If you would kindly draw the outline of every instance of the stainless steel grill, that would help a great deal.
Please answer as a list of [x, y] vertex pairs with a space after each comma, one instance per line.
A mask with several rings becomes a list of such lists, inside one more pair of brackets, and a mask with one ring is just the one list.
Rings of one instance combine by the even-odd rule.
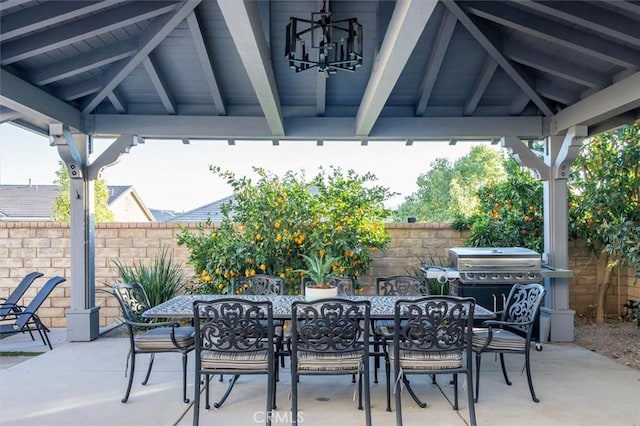
[[460, 284], [508, 284], [538, 282], [542, 281], [541, 264], [541, 256], [536, 252], [527, 248], [515, 247], [477, 247], [473, 248], [467, 247], [455, 247], [449, 249], [449, 256], [450, 266], [458, 271]]

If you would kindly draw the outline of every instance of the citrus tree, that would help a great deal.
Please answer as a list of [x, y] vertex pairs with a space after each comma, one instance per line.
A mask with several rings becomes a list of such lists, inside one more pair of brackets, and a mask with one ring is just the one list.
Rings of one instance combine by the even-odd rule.
[[503, 166], [507, 173], [506, 180], [480, 188], [477, 193], [479, 201], [478, 209], [476, 213], [468, 217], [460, 215], [452, 222], [452, 227], [459, 230], [470, 230], [470, 237], [464, 244], [475, 247], [526, 247], [542, 253], [544, 244], [542, 203], [543, 199], [543, 190], [542, 183], [536, 179], [529, 170], [519, 165], [513, 158], [509, 157], [503, 161]]
[[[58, 187], [56, 195], [53, 202], [53, 209], [52, 220], [60, 222], [69, 222], [71, 213], [70, 188], [70, 179], [68, 174], [68, 170], [64, 162], [59, 161], [59, 168], [56, 172], [56, 179], [54, 182]], [[96, 222], [114, 222], [114, 217], [113, 213], [108, 206], [109, 192], [106, 182], [101, 179], [95, 180], [95, 193], [94, 216]]]
[[596, 318], [598, 322], [603, 322], [605, 318], [606, 294], [610, 284], [611, 271], [619, 265], [628, 265], [635, 269], [636, 275], [640, 277], [640, 125], [622, 127], [612, 132], [601, 134], [585, 141], [580, 154], [572, 166], [569, 183], [570, 193], [570, 236], [584, 240], [589, 248], [597, 257], [597, 283]]
[[387, 188], [374, 184], [377, 179], [373, 174], [358, 175], [352, 169], [344, 174], [340, 168], [321, 169], [316, 176], [308, 180], [304, 173], [287, 172], [281, 177], [259, 168], [254, 169], [258, 176], [256, 181], [246, 177], [237, 178], [232, 172], [221, 171], [219, 167], [211, 167], [212, 171], [225, 179], [233, 190], [234, 198], [222, 206], [223, 220], [219, 224], [207, 223], [199, 224], [195, 231], [182, 227], [178, 237], [178, 244], [189, 248], [189, 261], [197, 272], [197, 285], [195, 291], [228, 293], [233, 277], [260, 274], [277, 275], [287, 280], [289, 292], [299, 293], [300, 273], [306, 266], [303, 255], [332, 257], [336, 259], [333, 266], [336, 275], [356, 277], [367, 271], [374, 251], [388, 246], [391, 239], [383, 223], [391, 213], [382, 203], [394, 195]]

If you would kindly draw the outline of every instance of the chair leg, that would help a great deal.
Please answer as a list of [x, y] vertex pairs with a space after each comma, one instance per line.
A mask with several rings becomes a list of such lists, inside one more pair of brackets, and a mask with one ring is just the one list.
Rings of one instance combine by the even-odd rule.
[[458, 408], [458, 377], [457, 373], [454, 373], [453, 376], [454, 395], [454, 405], [453, 407], [457, 412]]
[[[49, 330], [40, 320], [36, 315], [32, 315], [29, 321], [35, 327], [38, 332], [43, 344], [48, 346], [51, 351], [52, 347], [47, 335], [47, 333]], [[35, 340], [33, 334], [31, 334], [31, 328], [29, 324], [26, 325], [29, 327], [29, 331], [33, 340]]]
[[364, 374], [364, 388], [365, 416], [366, 426], [372, 426], [371, 409], [370, 386], [370, 378], [369, 367], [366, 363], [365, 366], [366, 368]]
[[480, 352], [476, 352], [476, 375], [475, 380], [476, 384], [475, 397], [474, 401], [478, 403], [479, 391], [480, 369], [481, 363], [481, 354]]
[[388, 356], [385, 356], [385, 362], [386, 394], [386, 403], [387, 401], [386, 411], [389, 412], [391, 411], [390, 400], [390, 390], [391, 386], [390, 381], [391, 380], [390, 375], [390, 367], [391, 369], [390, 362]]
[[43, 345], [47, 345], [48, 346], [50, 350], [52, 350], [52, 346], [49, 339], [47, 335], [48, 329], [41, 323], [36, 322], [36, 327], [41, 339], [43, 343]]
[[534, 402], [538, 403], [540, 401], [539, 400], [536, 395], [533, 387], [531, 371], [530, 364], [530, 354], [528, 349], [525, 354], [526, 360], [526, 370], [528, 383], [531, 395]]
[[129, 378], [127, 388], [125, 394], [125, 395], [121, 401], [122, 403], [126, 403], [128, 400], [130, 393], [132, 385], [134, 375], [135, 367], [135, 358], [136, 360], [135, 352], [131, 351], [129, 355], [131, 358], [131, 362], [129, 374]]
[[188, 360], [186, 352], [183, 352], [182, 355], [183, 378], [183, 399], [184, 403], [189, 403], [190, 401], [187, 397], [187, 364]]
[[501, 366], [504, 378], [507, 385], [512, 385], [512, 382], [510, 382], [506, 369], [504, 358], [504, 354], [502, 353], [499, 354]]
[[205, 381], [206, 385], [205, 390], [205, 398], [206, 404], [205, 402], [205, 407], [208, 411], [211, 407], [210, 400], [210, 385], [211, 375], [207, 374], [206, 377]]
[[[275, 409], [275, 382], [276, 384], [275, 372], [269, 372], [267, 375], [267, 391], [266, 414], [265, 424], [268, 426], [272, 425], [272, 410]], [[277, 367], [278, 364], [278, 359], [276, 357], [275, 363]]]
[[[277, 380], [274, 380], [273, 383], [271, 391], [273, 396], [272, 403], [271, 408], [272, 406], [272, 410], [276, 410], [277, 408], [276, 400], [277, 390]], [[278, 360], [276, 360], [276, 365], [278, 362]]]
[[374, 366], [374, 384], [378, 384], [378, 370], [380, 367], [380, 362], [381, 352], [381, 347], [379, 339], [376, 337], [374, 337], [373, 344]]
[[475, 407], [473, 393], [472, 378], [472, 374], [469, 372], [466, 373], [467, 391], [468, 404], [469, 410], [470, 422], [470, 426], [476, 426], [476, 422]]
[[[199, 424], [200, 398], [201, 400], [201, 382], [202, 376], [198, 370], [196, 373], [194, 384], [194, 394], [193, 417], [193, 426], [198, 426]], [[209, 375], [206, 375], [205, 382], [207, 383], [204, 385], [208, 387], [208, 380]]]
[[150, 359], [148, 369], [145, 378], [142, 383], [142, 385], [146, 385], [150, 376], [154, 360], [154, 353], [151, 353], [150, 355]]
[[297, 393], [298, 387], [298, 376], [296, 367], [292, 364], [294, 364], [292, 361], [291, 370], [291, 407], [292, 407], [291, 411], [292, 415], [291, 422], [292, 426], [298, 426], [298, 397]]
[[[361, 372], [358, 376], [358, 409], [361, 410], [363, 409], [362, 397], [363, 389], [363, 376]], [[355, 377], [355, 375], [352, 376]]]
[[239, 377], [239, 375], [235, 375], [229, 380], [229, 384], [225, 392], [218, 402], [217, 402], [212, 405], [216, 408], [220, 408], [226, 400], [230, 394], [235, 384]]
[[395, 375], [394, 376], [394, 395], [395, 399], [396, 421], [396, 426], [402, 426], [403, 424], [402, 420], [401, 401], [401, 385], [400, 380], [398, 380], [399, 371], [394, 371]]
[[403, 377], [403, 381], [406, 388], [408, 392], [420, 408], [426, 408], [427, 404], [426, 403], [421, 401], [413, 390], [408, 379], [404, 375]]

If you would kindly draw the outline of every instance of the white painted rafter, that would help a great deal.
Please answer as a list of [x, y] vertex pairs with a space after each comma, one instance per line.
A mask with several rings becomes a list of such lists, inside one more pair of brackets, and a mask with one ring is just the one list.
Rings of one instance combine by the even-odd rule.
[[202, 0], [191, 0], [183, 2], [179, 6], [173, 13], [158, 17], [145, 28], [138, 40], [138, 51], [132, 56], [110, 67], [104, 74], [104, 84], [100, 91], [87, 102], [83, 109], [83, 113], [88, 113], [94, 110], [124, 79], [137, 66], [155, 49], [160, 42], [172, 32], [175, 27], [187, 17], [200, 2]]
[[107, 96], [109, 100], [115, 109], [119, 113], [126, 113], [127, 111], [126, 104], [125, 104], [123, 95], [119, 91], [117, 87], [113, 92], [109, 93]]
[[628, 111], [640, 108], [640, 71], [576, 103], [569, 106], [556, 114], [551, 121], [551, 130], [552, 134], [560, 133], [571, 127], [579, 125], [590, 125], [619, 115]]
[[226, 109], [218, 82], [212, 66], [213, 60], [213, 56], [209, 50], [209, 48], [205, 42], [197, 15], [195, 11], [190, 14], [186, 18], [192, 38], [194, 46], [198, 55], [209, 91], [215, 106], [216, 110], [219, 115], [226, 115]]
[[269, 131], [272, 136], [284, 136], [285, 132], [278, 93], [268, 48], [262, 28], [259, 11], [255, 2], [232, 0], [218, 0], [218, 4], [226, 22], [257, 97], [269, 127]]
[[125, 8], [121, 7], [107, 10], [98, 14], [79, 19], [60, 27], [56, 27], [34, 33], [15, 40], [3, 43], [0, 64], [3, 66], [27, 59], [65, 46], [122, 28], [128, 25], [156, 17], [173, 11], [176, 7], [176, 3], [158, 2], [133, 2]]
[[147, 73], [165, 109], [168, 114], [175, 114], [177, 110], [176, 106], [165, 79], [157, 63], [154, 59], [152, 54], [149, 54], [149, 56], [145, 57], [142, 62]]
[[516, 84], [536, 105], [545, 116], [551, 116], [552, 112], [546, 101], [534, 90], [532, 79], [523, 72], [515, 67], [502, 53], [499, 46], [500, 42], [492, 30], [482, 23], [471, 17], [456, 3], [452, 1], [446, 1], [444, 4], [457, 18], [467, 30], [500, 66]]
[[557, 25], [537, 15], [511, 7], [506, 4], [500, 5], [490, 2], [479, 1], [465, 3], [467, 10], [477, 16], [541, 39], [555, 43], [622, 67], [636, 69], [640, 66], [640, 53], [623, 45], [608, 40], [570, 26]]
[[[90, 13], [95, 13], [103, 9], [112, 7], [123, 0], [113, 0], [111, 1], [67, 1], [45, 2], [39, 4], [37, 8], [27, 8], [12, 14], [0, 17], [0, 27], [2, 27], [2, 32], [0, 35], [0, 42], [5, 42], [11, 39], [26, 35], [44, 28], [57, 25], [64, 22], [79, 18]], [[6, 9], [8, 2], [3, 2], [2, 5]]]
[[92, 70], [108, 65], [131, 56], [137, 51], [137, 43], [134, 41], [126, 41], [124, 42], [111, 44], [104, 47], [95, 49], [85, 54], [80, 55], [38, 68], [29, 73], [29, 80], [35, 84], [40, 85], [46, 85]]
[[486, 60], [471, 91], [471, 94], [465, 102], [463, 113], [466, 117], [472, 115], [476, 108], [482, 96], [486, 90], [497, 68], [498, 64], [490, 55]]
[[561, 19], [573, 24], [581, 26], [590, 31], [594, 31], [611, 38], [617, 39], [630, 44], [640, 47], [640, 25], [637, 20], [629, 17], [620, 15], [605, 9], [597, 7], [587, 2], [577, 2], [573, 1], [557, 2], [543, 2], [527, 0], [519, 0], [518, 5], [523, 6], [541, 12], [545, 13], [552, 17]]
[[395, 7], [383, 42], [377, 57], [357, 114], [355, 132], [357, 136], [365, 136], [369, 135], [402, 71], [437, 4], [435, 0], [398, 0]]
[[575, 64], [568, 60], [537, 51], [531, 48], [515, 42], [508, 42], [504, 44], [503, 53], [510, 60], [535, 69], [590, 88], [599, 89], [611, 84], [611, 79], [603, 73], [593, 70], [589, 70]]
[[70, 127], [81, 130], [85, 127], [81, 112], [75, 108], [44, 91], [34, 86], [15, 76], [4, 69], [0, 69], [0, 81], [2, 81], [0, 96], [0, 106], [2, 106], [26, 116], [34, 116], [46, 123], [57, 122], [67, 123]]
[[[100, 114], [92, 117], [89, 123], [92, 127], [90, 132], [100, 135], [135, 133], [147, 138], [174, 138], [207, 139], [214, 135], [218, 139], [274, 139], [269, 136], [270, 128], [264, 117], [212, 116], [198, 116], [174, 115], [176, 116]], [[367, 139], [388, 140], [407, 139], [420, 140], [431, 139], [448, 140], [452, 138], [492, 140], [506, 135], [528, 138], [541, 138], [545, 133], [545, 120], [541, 117], [441, 117], [437, 118], [417, 117], [380, 117], [378, 125], [371, 133]], [[285, 119], [288, 134], [278, 140], [360, 140], [364, 138], [354, 135], [355, 122], [354, 118], [330, 117], [293, 117]]]
[[457, 20], [449, 11], [445, 10], [428, 60], [424, 77], [421, 84], [420, 94], [417, 104], [415, 115], [420, 116], [424, 115], [429, 100], [438, 75], [440, 71], [444, 57], [448, 48], [450, 40], [455, 28]]

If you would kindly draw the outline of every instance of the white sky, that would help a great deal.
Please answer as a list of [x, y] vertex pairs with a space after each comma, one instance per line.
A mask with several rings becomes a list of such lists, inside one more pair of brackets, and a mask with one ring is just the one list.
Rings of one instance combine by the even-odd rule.
[[[378, 183], [400, 194], [387, 202], [388, 207], [395, 207], [417, 189], [416, 177], [427, 172], [435, 158], [448, 158], [451, 162], [467, 154], [471, 147], [481, 143], [463, 142], [451, 146], [446, 142], [416, 142], [410, 147], [401, 142], [383, 142], [369, 141], [368, 146], [361, 146], [359, 142], [337, 142], [325, 141], [324, 146], [318, 146], [312, 141], [297, 142], [281, 141], [278, 147], [267, 141], [238, 141], [235, 146], [230, 146], [224, 141], [192, 141], [188, 146], [177, 140], [149, 140], [144, 144], [133, 147], [128, 154], [121, 155], [119, 163], [105, 169], [102, 176], [108, 185], [132, 185], [148, 208], [187, 211], [232, 194], [232, 189], [221, 179], [209, 171], [209, 165], [218, 165], [224, 170], [231, 170], [238, 176], [253, 176], [252, 166], [262, 167], [280, 176], [289, 170], [296, 172], [304, 170], [308, 178], [315, 176], [319, 167], [337, 166], [345, 170], [353, 169], [360, 175], [371, 171], [378, 179]], [[8, 124], [0, 124], [0, 184], [46, 184], [53, 184], [60, 157], [47, 138]], [[106, 147], [105, 143], [95, 142], [97, 153]]]

